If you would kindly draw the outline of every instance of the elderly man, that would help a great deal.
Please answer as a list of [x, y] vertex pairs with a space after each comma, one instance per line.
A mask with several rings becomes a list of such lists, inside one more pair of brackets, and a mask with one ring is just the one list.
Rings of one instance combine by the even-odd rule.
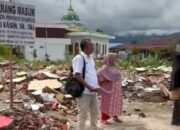
[[[81, 97], [77, 98], [78, 107], [79, 113], [78, 117], [79, 121], [79, 130], [87, 130], [85, 121], [86, 123], [88, 112], [90, 116], [90, 122], [91, 130], [102, 130], [102, 128], [97, 127], [98, 117], [98, 111], [97, 94], [94, 92], [99, 92], [100, 90], [98, 83], [96, 71], [95, 67], [95, 63], [91, 55], [92, 54], [94, 50], [93, 45], [90, 39], [83, 39], [80, 44], [81, 50], [80, 55], [75, 56], [72, 61], [73, 71], [74, 74], [76, 79], [80, 82], [82, 83], [85, 88], [85, 89]], [[83, 80], [82, 73], [84, 62], [84, 58], [85, 60], [86, 68], [85, 73], [85, 77]]]

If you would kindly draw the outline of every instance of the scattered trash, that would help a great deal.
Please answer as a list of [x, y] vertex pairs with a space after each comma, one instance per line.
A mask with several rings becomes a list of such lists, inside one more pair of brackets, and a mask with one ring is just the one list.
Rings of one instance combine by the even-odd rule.
[[43, 104], [35, 103], [37, 104], [31, 104], [31, 106], [32, 110], [36, 110], [36, 111], [40, 109], [41, 106], [42, 108]]
[[16, 73], [17, 78], [18, 77], [22, 77], [27, 75], [27, 72], [21, 71], [23, 72], [20, 72]]
[[141, 109], [135, 108], [134, 111], [139, 112], [141, 111]]
[[4, 116], [0, 116], [0, 129], [3, 129], [1, 130], [6, 129], [10, 129], [12, 127], [13, 123], [13, 119], [9, 117]]
[[9, 61], [1, 61], [0, 63], [0, 67], [4, 67], [9, 65]]
[[49, 78], [59, 79], [59, 76], [58, 76], [47, 71], [41, 71], [41, 73], [45, 75]]
[[146, 118], [146, 114], [142, 112], [140, 113], [139, 114], [139, 118]]
[[147, 70], [147, 69], [143, 67], [141, 68], [136, 68], [135, 70], [138, 72], [143, 72]]
[[[19, 77], [21, 78], [16, 78], [12, 80], [14, 83], [21, 83], [27, 79], [27, 77]], [[10, 80], [7, 80], [7, 82], [10, 82]]]
[[51, 102], [54, 98], [55, 95], [54, 94], [46, 93], [42, 93], [41, 96], [45, 102], [46, 101]]
[[69, 99], [73, 98], [72, 95], [68, 94], [63, 95], [65, 96], [65, 98]]
[[4, 89], [4, 86], [2, 85], [0, 85], [0, 91], [1, 93]]

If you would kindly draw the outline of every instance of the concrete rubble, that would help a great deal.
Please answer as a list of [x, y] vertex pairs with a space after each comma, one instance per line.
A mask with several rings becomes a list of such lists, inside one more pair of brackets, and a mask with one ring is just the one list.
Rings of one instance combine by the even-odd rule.
[[[67, 67], [50, 66], [37, 71], [37, 70], [34, 71], [28, 68], [15, 67], [13, 71], [14, 97], [14, 110], [7, 109], [9, 108], [9, 90], [8, 86], [9, 80], [8, 62], [0, 62], [0, 116], [5, 116], [13, 119], [13, 130], [68, 130], [73, 129], [73, 122], [77, 122], [77, 114], [78, 114], [76, 101], [69, 95], [64, 91], [64, 84], [68, 76], [69, 72]], [[122, 70], [122, 84], [124, 100], [132, 101], [137, 100], [156, 103], [163, 102], [167, 102], [169, 99], [169, 95], [164, 92], [160, 86], [164, 85], [168, 90], [170, 85], [170, 76], [172, 69], [171, 67], [161, 66], [157, 68], [136, 68], [132, 70]], [[146, 114], [139, 109], [133, 110], [138, 113], [139, 117], [146, 118]], [[123, 114], [127, 114], [125, 110]]]
[[9, 77], [8, 62], [1, 62], [0, 65], [0, 106], [0, 117], [7, 117], [13, 120], [13, 124], [12, 122], [9, 128], [9, 125], [1, 127], [0, 129], [6, 128], [10, 129], [12, 127], [13, 130], [68, 130], [72, 127], [70, 122], [76, 121], [76, 117], [77, 113], [76, 104], [75, 100], [73, 99], [71, 95], [66, 94], [63, 87], [69, 73], [66, 69], [58, 69], [58, 67], [52, 67], [44, 68], [38, 71], [34, 71], [28, 68], [23, 68], [13, 65], [13, 86], [14, 98], [13, 102], [14, 107], [12, 111], [9, 108], [9, 81], [10, 81]]
[[140, 68], [135, 68], [132, 73], [129, 71], [123, 73], [123, 76], [122, 85], [124, 93], [124, 97], [129, 99], [130, 98], [133, 100], [140, 100], [150, 102], [165, 102], [170, 99], [169, 98], [167, 94], [166, 96], [163, 90], [162, 90], [160, 86], [162, 85], [166, 86], [167, 89], [169, 89], [170, 85], [170, 77], [172, 70], [172, 68], [171, 67], [159, 66], [161, 67], [153, 68], [144, 68], [146, 67]]

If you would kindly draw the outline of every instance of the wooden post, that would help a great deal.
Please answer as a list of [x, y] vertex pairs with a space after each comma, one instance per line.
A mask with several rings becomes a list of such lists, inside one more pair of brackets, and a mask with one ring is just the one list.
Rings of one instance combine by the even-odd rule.
[[[12, 63], [12, 45], [10, 45], [9, 50], [9, 72], [10, 70], [9, 76], [10, 80], [9, 84], [10, 98], [10, 109], [13, 109], [13, 80], [12, 82], [13, 76]], [[12, 0], [9, 0], [9, 2], [12, 2]]]
[[13, 80], [13, 75], [12, 62], [12, 45], [10, 45], [9, 50], [9, 69], [10, 73], [8, 74], [10, 74], [9, 78], [10, 78], [9, 86], [10, 96], [10, 109], [13, 109], [13, 83], [12, 78]]

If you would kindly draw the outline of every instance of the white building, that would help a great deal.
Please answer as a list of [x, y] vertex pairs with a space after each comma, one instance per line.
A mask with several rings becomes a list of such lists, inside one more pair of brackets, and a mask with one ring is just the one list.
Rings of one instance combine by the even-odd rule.
[[63, 24], [67, 25], [68, 27], [69, 32], [67, 33], [67, 37], [71, 39], [71, 45], [69, 46], [69, 50], [70, 54], [75, 55], [79, 53], [80, 49], [80, 41], [85, 38], [90, 39], [94, 44], [95, 52], [94, 50], [94, 54], [95, 58], [98, 54], [106, 54], [108, 52], [108, 48], [107, 46], [109, 42], [110, 39], [114, 39], [116, 37], [109, 35], [105, 34], [101, 32], [92, 31], [86, 28], [83, 22], [81, 22], [79, 17], [72, 7], [71, 3], [70, 1], [70, 6], [68, 10], [67, 9], [67, 13], [63, 16], [61, 20]]
[[37, 60], [43, 60], [48, 59], [54, 61], [59, 60], [63, 60], [65, 59], [67, 54], [69, 55], [73, 55], [73, 56], [79, 53], [80, 51], [80, 41], [85, 38], [90, 39], [94, 44], [95, 52], [94, 50], [94, 54], [95, 58], [98, 54], [105, 54], [109, 51], [107, 46], [109, 42], [110, 39], [114, 39], [116, 37], [108, 35], [101, 32], [91, 31], [87, 29], [86, 28], [84, 24], [80, 21], [79, 17], [76, 13], [72, 7], [71, 3], [70, 2], [70, 6], [66, 13], [62, 18], [60, 23], [52, 23], [40, 24], [36, 24], [36, 36], [35, 43], [36, 44], [18, 48], [21, 53], [25, 56], [25, 58], [31, 61], [36, 59]]
[[68, 50], [72, 53], [71, 54], [75, 55], [79, 53], [80, 48], [80, 44], [79, 44], [82, 39], [91, 39], [92, 43], [94, 43], [94, 56], [97, 56], [99, 54], [106, 54], [108, 51], [107, 44], [109, 43], [109, 39], [111, 39], [111, 36], [103, 34], [92, 32], [71, 32], [67, 34], [67, 37], [71, 38], [71, 42], [72, 42], [70, 46], [73, 46], [69, 48], [73, 48]]
[[67, 32], [67, 26], [60, 24], [53, 24], [47, 23], [49, 24], [36, 24], [36, 33], [35, 44], [33, 45], [19, 46], [21, 47], [17, 48], [19, 52], [23, 54], [27, 60], [33, 61], [34, 60], [46, 60], [48, 59], [52, 61], [63, 60], [65, 59], [65, 53], [68, 51], [67, 48], [71, 43], [71, 39], [70, 38], [66, 38], [65, 36]]

